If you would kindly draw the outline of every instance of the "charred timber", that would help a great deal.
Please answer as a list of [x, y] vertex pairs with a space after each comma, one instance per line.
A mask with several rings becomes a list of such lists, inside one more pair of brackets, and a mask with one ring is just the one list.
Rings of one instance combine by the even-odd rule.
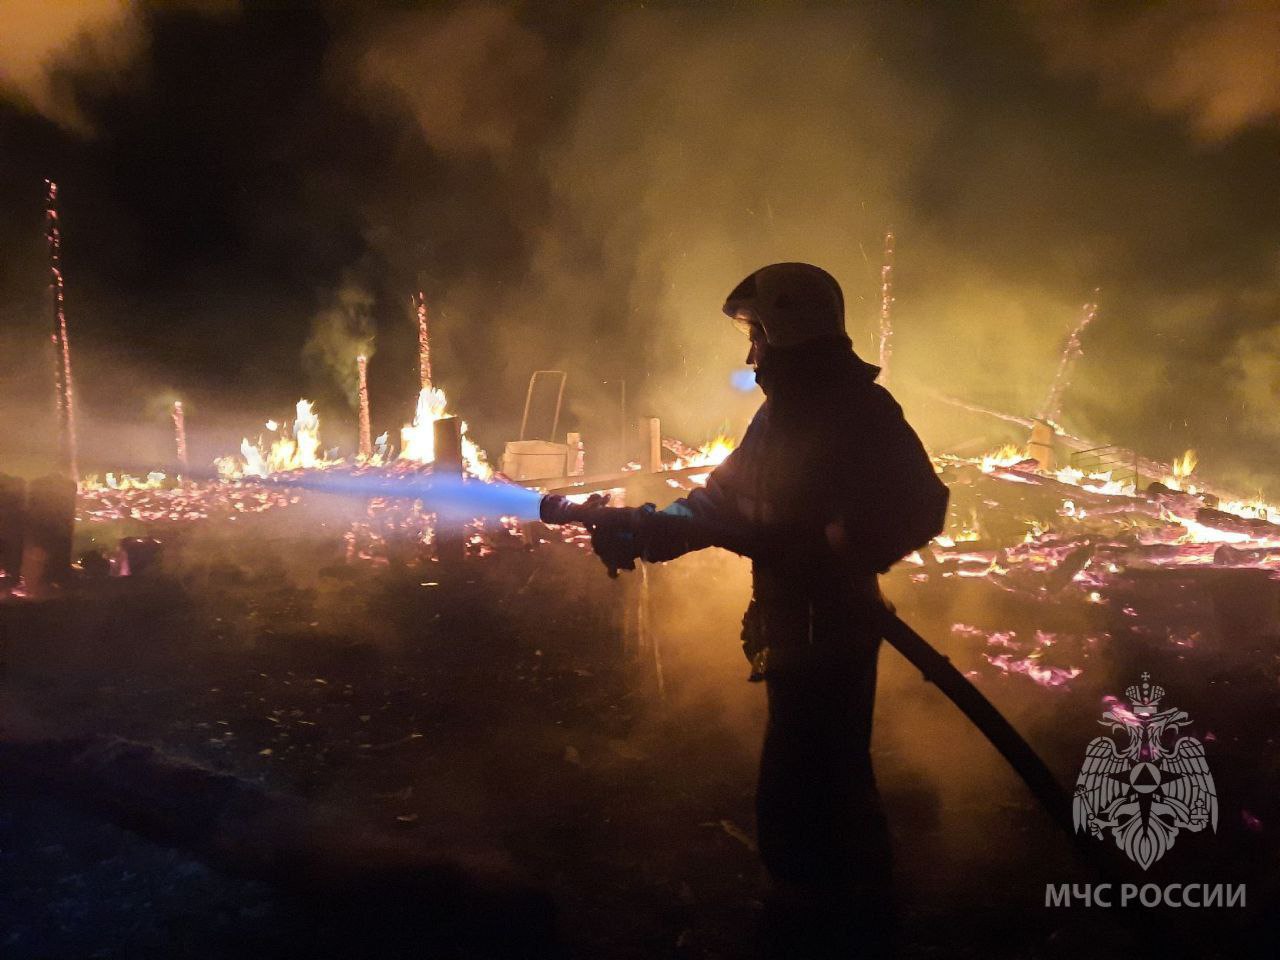
[[77, 490], [76, 482], [66, 475], [54, 474], [31, 481], [28, 489], [27, 502], [24, 518], [21, 575], [29, 590], [37, 592], [49, 583], [64, 583], [69, 575], [74, 531]]
[[22, 557], [25, 519], [26, 493], [26, 482], [21, 477], [0, 474], [0, 575], [14, 579], [19, 575]]

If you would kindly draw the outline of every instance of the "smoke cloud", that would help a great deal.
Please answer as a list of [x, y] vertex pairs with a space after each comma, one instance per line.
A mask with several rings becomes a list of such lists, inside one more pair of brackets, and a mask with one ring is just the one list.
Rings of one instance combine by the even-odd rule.
[[1198, 137], [1216, 143], [1257, 125], [1275, 126], [1280, 118], [1280, 7], [1268, 0], [1144, 5], [1066, 2], [1026, 5], [1057, 70], [1093, 75], [1107, 97], [1126, 97], [1159, 111], [1184, 117]]
[[403, 101], [432, 147], [466, 157], [480, 153], [504, 164], [516, 160], [515, 147], [525, 138], [526, 131], [536, 125], [542, 110], [541, 96], [547, 53], [541, 38], [518, 23], [514, 7], [487, 3], [464, 5], [451, 10], [401, 14], [371, 32], [356, 65], [371, 109], [385, 110], [388, 94]]
[[[4, 258], [0, 263], [0, 311], [39, 350], [44, 328], [39, 179], [61, 179], [68, 302], [86, 416], [97, 405], [125, 419], [147, 380], [252, 425], [303, 395], [316, 400], [325, 433], [353, 429], [354, 354], [376, 334], [380, 355], [369, 371], [373, 407], [386, 426], [410, 421], [417, 388], [416, 337], [407, 298], [422, 288], [430, 307], [434, 377], [491, 454], [517, 433], [527, 377], [536, 368], [569, 372], [564, 429], [581, 429], [590, 452], [613, 442], [624, 379], [629, 414], [662, 416], [667, 432], [690, 442], [742, 428], [759, 398], [731, 387], [746, 346], [718, 311], [723, 297], [747, 272], [775, 259], [812, 260], [842, 281], [854, 346], [872, 357], [882, 236], [892, 226], [898, 238], [893, 388], [935, 449], [978, 448], [1005, 440], [1000, 425], [933, 402], [916, 384], [1015, 414], [1032, 415], [1044, 402], [1063, 341], [1095, 287], [1102, 293], [1062, 414], [1069, 430], [1164, 458], [1196, 446], [1214, 480], [1264, 477], [1272, 470], [1241, 410], [1264, 416], [1271, 383], [1265, 367], [1278, 310], [1274, 98], [1273, 65], [1256, 63], [1269, 23], [1262, 7], [1235, 5], [1203, 20], [1180, 7], [949, 5], [931, 8], [813, 4], [587, 7], [570, 16], [532, 4], [378, 5], [247, 5], [234, 17], [209, 17], [164, 3], [128, 7], [145, 36], [118, 96], [73, 99], [92, 138], [77, 137], [0, 102], [0, 132], [20, 149], [0, 155]], [[44, 48], [60, 51], [76, 32], [67, 26]]]
[[84, 134], [90, 129], [77, 101], [78, 79], [90, 73], [100, 79], [111, 78], [133, 61], [146, 38], [128, 0], [80, 0], [74, 3], [48, 3], [41, 0], [6, 0], [0, 7], [0, 92], [69, 129]]
[[358, 381], [357, 356], [372, 357], [374, 349], [374, 325], [371, 312], [376, 299], [366, 288], [349, 280], [332, 295], [330, 304], [313, 318], [311, 333], [303, 349], [304, 360], [315, 375], [329, 378], [340, 387], [352, 409], [358, 408]]
[[[149, 43], [145, 6], [130, 0], [3, 0], [0, 4], [0, 95], [78, 135], [88, 136], [95, 132], [82, 103], [84, 97], [98, 98], [125, 90], [130, 83], [142, 82], [140, 77], [130, 76]], [[191, 13], [208, 16], [233, 14], [239, 10], [239, 0], [165, 0], [169, 14]]]

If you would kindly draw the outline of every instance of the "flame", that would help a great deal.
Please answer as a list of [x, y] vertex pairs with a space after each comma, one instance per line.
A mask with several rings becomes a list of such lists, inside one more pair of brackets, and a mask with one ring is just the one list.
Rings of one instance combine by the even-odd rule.
[[[1198, 463], [1198, 457], [1194, 449], [1188, 449], [1179, 457], [1174, 460], [1171, 466], [1171, 474], [1162, 478], [1162, 483], [1169, 488], [1180, 491], [1184, 490], [1184, 481], [1191, 475]], [[1193, 487], [1187, 487], [1187, 492], [1195, 492]]]
[[401, 431], [401, 458], [424, 463], [433, 462], [435, 457], [434, 446], [434, 422], [447, 416], [447, 400], [443, 391], [436, 388], [428, 387], [421, 390], [418, 397], [414, 418], [412, 424], [404, 426]]
[[673, 464], [672, 469], [678, 469], [697, 466], [717, 466], [724, 462], [736, 447], [738, 441], [726, 435], [721, 434], [703, 443], [694, 452], [679, 459]]
[[1229, 531], [1213, 528], [1200, 523], [1193, 519], [1181, 517], [1172, 518], [1185, 528], [1186, 532], [1179, 542], [1184, 543], [1240, 543], [1247, 542], [1254, 538], [1248, 533], [1241, 531]]
[[1133, 496], [1136, 490], [1134, 482], [1124, 482], [1113, 478], [1111, 471], [1095, 472], [1087, 474], [1077, 468], [1065, 467], [1056, 471], [1054, 475], [1061, 482], [1110, 496]]
[[[679, 456], [667, 469], [677, 470], [692, 467], [715, 467], [724, 462], [737, 446], [737, 440], [724, 434], [720, 434], [705, 442], [695, 449], [691, 449], [674, 441], [663, 441], [670, 449], [673, 445]], [[691, 474], [685, 479], [694, 484], [704, 484], [709, 476], [710, 470], [706, 473]], [[631, 464], [627, 464], [627, 469], [631, 469]]]
[[89, 475], [79, 483], [80, 492], [101, 491], [140, 491], [161, 489], [165, 484], [168, 476], [161, 472], [151, 472], [144, 479], [125, 474], [116, 474], [108, 471], [101, 479], [96, 475]]
[[1188, 449], [1182, 456], [1174, 461], [1173, 466], [1173, 476], [1177, 478], [1183, 478], [1189, 476], [1198, 464], [1198, 458], [1194, 449]]
[[1218, 508], [1222, 511], [1246, 518], [1254, 518], [1273, 523], [1280, 523], [1280, 509], [1259, 499], [1245, 501], [1229, 500], [1221, 501]]
[[[401, 431], [401, 459], [425, 463], [433, 462], [435, 458], [434, 441], [434, 422], [449, 415], [447, 398], [443, 391], [434, 387], [424, 387], [419, 394], [414, 417], [412, 424], [404, 426]], [[468, 426], [464, 420], [462, 424], [462, 451], [464, 467], [468, 473], [482, 480], [490, 480], [494, 472], [484, 453], [468, 435]]]
[[[319, 435], [319, 416], [314, 412], [312, 403], [301, 398], [296, 405], [292, 436], [282, 435], [273, 440], [269, 448], [265, 447], [261, 436], [255, 444], [244, 438], [241, 444], [239, 462], [234, 456], [219, 458], [215, 462], [219, 475], [226, 481], [248, 476], [265, 477], [273, 473], [303, 469], [313, 469], [330, 465], [331, 461], [325, 460], [322, 456]], [[266, 425], [270, 431], [280, 426], [269, 420]]]
[[1025, 449], [1014, 444], [1006, 444], [996, 450], [983, 455], [978, 462], [983, 473], [990, 473], [1001, 467], [1010, 467], [1029, 458]]

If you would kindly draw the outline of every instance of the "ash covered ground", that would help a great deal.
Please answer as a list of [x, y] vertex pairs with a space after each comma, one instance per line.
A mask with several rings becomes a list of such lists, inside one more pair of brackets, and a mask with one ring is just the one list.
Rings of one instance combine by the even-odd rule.
[[[710, 551], [614, 583], [580, 545], [556, 541], [529, 548], [518, 537], [449, 577], [432, 562], [348, 562], [342, 527], [309, 517], [306, 506], [168, 531], [159, 567], [131, 577], [81, 583], [56, 600], [3, 604], [5, 788], [0, 798], [0, 875], [5, 876], [1, 952], [10, 958], [395, 956], [752, 957], [763, 888], [752, 841], [754, 769], [764, 717], [763, 688], [748, 684], [736, 632], [748, 591], [746, 562]], [[1280, 712], [1276, 642], [1264, 618], [1233, 616], [1231, 593], [1193, 585], [1179, 605], [1069, 602], [997, 588], [989, 578], [929, 577], [907, 564], [885, 579], [899, 612], [963, 668], [1044, 756], [1063, 784], [1073, 782], [1108, 695], [1117, 696], [1145, 669], [1192, 718], [1191, 732], [1205, 740], [1222, 807], [1217, 834], [1182, 835], [1166, 858], [1132, 881], [1247, 883], [1247, 909], [1145, 911], [1045, 908], [1045, 883], [1097, 881], [1014, 776], [960, 714], [889, 648], [883, 652], [874, 756], [895, 839], [902, 955], [911, 957], [1200, 956], [1271, 956], [1280, 798], [1275, 734]], [[456, 870], [416, 901], [424, 918], [442, 916], [435, 939], [398, 939], [377, 906], [403, 895], [392, 880], [354, 907], [245, 877], [190, 837], [158, 838], [121, 804], [40, 777], [41, 750], [84, 737], [117, 738], [238, 778], [341, 830], [355, 827]], [[1077, 674], [1055, 685], [1009, 669], [1010, 643], [1028, 643], [1038, 630], [1056, 639], [1035, 659]]]

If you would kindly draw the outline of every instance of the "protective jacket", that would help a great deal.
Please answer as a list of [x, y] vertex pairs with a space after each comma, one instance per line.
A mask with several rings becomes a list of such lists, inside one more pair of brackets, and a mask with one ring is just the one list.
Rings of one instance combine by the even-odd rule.
[[668, 560], [703, 546], [721, 546], [753, 559], [753, 603], [743, 624], [748, 656], [765, 647], [777, 649], [820, 641], [847, 632], [852, 622], [868, 618], [869, 606], [878, 602], [876, 575], [942, 531], [948, 495], [919, 440], [889, 392], [873, 381], [879, 369], [859, 359], [845, 337], [829, 337], [785, 349], [770, 349], [756, 374], [766, 396], [739, 446], [710, 476], [706, 485], [654, 516], [641, 545], [641, 556], [648, 561]]

